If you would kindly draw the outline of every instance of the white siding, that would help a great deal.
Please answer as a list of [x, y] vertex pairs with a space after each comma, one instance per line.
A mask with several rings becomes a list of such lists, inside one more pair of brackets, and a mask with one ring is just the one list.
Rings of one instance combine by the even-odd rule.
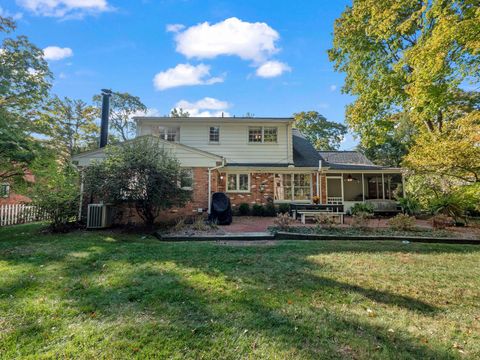
[[[222, 160], [211, 155], [201, 153], [194, 150], [183, 147], [181, 145], [173, 143], [163, 143], [166, 148], [171, 150], [172, 154], [180, 161], [182, 167], [212, 167], [216, 166], [218, 161]], [[81, 154], [73, 157], [73, 160], [78, 162], [78, 166], [83, 167], [87, 166], [95, 161], [101, 161], [105, 158], [105, 154], [104, 150], [98, 150], [94, 152]]]
[[[224, 123], [220, 121], [216, 123], [211, 122], [207, 123], [190, 124], [180, 123], [180, 143], [189, 146], [224, 157], [225, 157], [228, 163], [275, 163], [282, 164], [291, 163], [293, 159], [291, 125], [283, 123], [260, 122], [230, 123]], [[248, 130], [249, 126], [278, 127], [278, 142], [273, 144], [272, 143], [252, 144], [248, 143]], [[218, 144], [209, 144], [209, 126], [216, 126], [220, 127], [220, 140]], [[147, 135], [152, 133], [152, 129], [158, 128], [159, 124], [146, 123], [139, 127], [138, 135]]]

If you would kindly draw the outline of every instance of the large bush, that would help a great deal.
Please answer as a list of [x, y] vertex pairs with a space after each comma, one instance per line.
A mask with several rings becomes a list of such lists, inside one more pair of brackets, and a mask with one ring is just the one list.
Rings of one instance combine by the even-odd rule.
[[39, 207], [42, 211], [46, 213], [51, 231], [56, 232], [60, 232], [68, 230], [69, 224], [76, 221], [79, 208], [79, 199], [80, 195], [78, 173], [70, 166], [61, 167], [55, 166], [50, 167], [50, 175], [42, 179], [36, 183], [32, 199], [32, 204]]
[[183, 206], [190, 199], [191, 191], [187, 189], [191, 180], [186, 170], [182, 169], [179, 162], [164, 146], [158, 139], [149, 137], [137, 140], [107, 149], [107, 156], [103, 162], [93, 164], [86, 169], [85, 176], [85, 189], [98, 201], [102, 201], [114, 204], [127, 204], [134, 207], [147, 226], [153, 225], [162, 211], [177, 206]]
[[364, 213], [373, 214], [374, 210], [374, 208], [372, 204], [368, 203], [357, 203], [352, 206], [350, 210], [350, 211], [352, 215], [356, 215], [360, 213]]

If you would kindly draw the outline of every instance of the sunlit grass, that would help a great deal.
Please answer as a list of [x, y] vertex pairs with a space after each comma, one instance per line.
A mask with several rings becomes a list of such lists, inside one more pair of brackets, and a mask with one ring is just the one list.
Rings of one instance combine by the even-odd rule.
[[300, 242], [286, 241], [245, 246], [220, 243], [162, 243], [154, 238], [105, 232], [78, 232], [56, 235], [41, 235], [37, 224], [0, 229], [0, 358], [192, 358], [230, 359], [246, 358], [307, 359], [330, 358], [391, 359], [414, 358], [422, 359], [479, 358], [480, 351], [480, 247], [465, 245], [408, 244], [392, 242]]

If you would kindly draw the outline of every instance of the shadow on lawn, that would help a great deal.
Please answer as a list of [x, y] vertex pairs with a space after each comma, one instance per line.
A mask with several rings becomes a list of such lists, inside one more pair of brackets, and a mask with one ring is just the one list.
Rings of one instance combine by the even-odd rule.
[[[155, 324], [166, 319], [171, 326], [163, 326], [160, 333], [163, 338], [180, 338], [184, 346], [182, 351], [207, 354], [212, 357], [243, 357], [255, 349], [251, 341], [239, 344], [239, 338], [247, 331], [248, 336], [269, 338], [280, 344], [284, 350], [295, 349], [295, 355], [309, 358], [328, 357], [366, 357], [425, 358], [444, 359], [451, 358], [452, 354], [433, 349], [405, 333], [390, 333], [387, 328], [356, 320], [353, 315], [346, 316], [337, 310], [330, 308], [328, 302], [323, 309], [313, 308], [310, 303], [304, 303], [301, 311], [287, 302], [289, 295], [301, 291], [301, 302], [326, 294], [343, 300], [350, 292], [389, 306], [395, 306], [429, 316], [441, 310], [419, 299], [342, 282], [312, 274], [320, 265], [307, 260], [307, 256], [332, 252], [353, 252], [398, 251], [398, 244], [389, 244], [367, 249], [361, 243], [314, 244], [304, 247], [287, 244], [269, 248], [254, 247], [244, 248], [229, 248], [206, 244], [199, 246], [189, 243], [171, 244], [154, 242], [103, 241], [86, 239], [75, 242], [66, 240], [55, 243], [60, 249], [44, 255], [40, 261], [36, 256], [22, 257], [0, 252], [0, 259], [11, 263], [35, 265], [62, 261], [62, 276], [66, 279], [60, 294], [85, 317], [94, 315], [96, 319], [141, 318], [148, 314], [149, 322]], [[112, 273], [113, 264], [123, 264], [128, 270], [115, 283], [99, 286], [98, 278]], [[200, 275], [223, 283], [220, 288], [197, 283], [185, 274], [187, 268], [187, 274]], [[442, 252], [434, 245], [423, 245], [401, 252], [431, 253]], [[144, 348], [159, 341], [157, 336], [148, 337], [142, 336], [139, 340]], [[15, 291], [22, 288], [9, 282], [0, 292]], [[450, 252], [465, 252], [465, 247], [444, 247]], [[164, 343], [165, 351], [180, 351], [175, 347], [169, 348]], [[351, 354], [342, 353], [342, 346], [347, 346]], [[77, 258], [70, 255], [79, 252], [86, 256]], [[23, 285], [42, 286], [34, 281]], [[240, 335], [222, 338], [224, 333]], [[225, 341], [223, 348], [218, 346], [218, 341]], [[16, 296], [29, 296], [20, 292]]]

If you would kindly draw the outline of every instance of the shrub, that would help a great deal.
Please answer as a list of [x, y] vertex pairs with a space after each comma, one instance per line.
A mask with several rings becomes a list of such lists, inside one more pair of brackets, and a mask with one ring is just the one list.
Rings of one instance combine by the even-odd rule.
[[275, 217], [277, 214], [276, 208], [275, 207], [273, 203], [270, 202], [265, 205], [264, 210], [263, 216], [271, 217]]
[[245, 216], [249, 215], [250, 211], [250, 205], [247, 203], [242, 203], [239, 205], [238, 212], [240, 216]]
[[442, 214], [451, 217], [456, 221], [461, 218], [465, 216], [465, 211], [468, 205], [465, 200], [461, 195], [462, 194], [451, 192], [453, 193], [444, 193], [435, 198], [431, 200], [429, 204], [429, 208], [432, 214]]
[[318, 228], [332, 229], [332, 228], [336, 227], [337, 224], [334, 218], [335, 217], [330, 216], [327, 214], [317, 214], [315, 217], [315, 221], [317, 225]]
[[289, 216], [290, 215], [286, 213], [284, 214], [278, 214], [275, 220], [274, 219], [274, 223], [280, 230], [284, 231], [288, 231], [288, 230], [293, 222], [295, 220]]
[[446, 215], [442, 214], [438, 214], [434, 216], [433, 216], [431, 222], [432, 220], [432, 224], [433, 228], [438, 229], [445, 229], [446, 227], [453, 226], [455, 222], [452, 218]]
[[264, 207], [260, 204], [254, 204], [252, 207], [252, 215], [255, 216], [264, 216]]
[[290, 212], [290, 205], [286, 203], [281, 203], [283, 204], [279, 204], [278, 208], [278, 212], [282, 214], [285, 214]]
[[359, 229], [364, 230], [368, 229], [369, 221], [372, 217], [372, 214], [367, 212], [358, 212], [352, 216], [352, 226], [355, 228]]
[[206, 231], [209, 229], [209, 225], [206, 222], [203, 216], [198, 216], [192, 225], [192, 229], [196, 230], [197, 231]]
[[356, 203], [355, 205], [351, 207], [350, 211], [352, 215], [357, 215], [358, 213], [362, 213], [373, 214], [374, 210], [373, 205], [368, 203]]
[[388, 220], [388, 226], [394, 230], [403, 231], [410, 231], [415, 229], [415, 217], [407, 215], [408, 214], [397, 214], [396, 216]]
[[79, 197], [78, 174], [72, 167], [68, 167], [53, 170], [48, 180], [38, 182], [35, 187], [32, 204], [38, 207], [46, 213], [48, 218], [50, 230], [54, 232], [61, 232], [69, 230], [69, 224], [75, 221], [78, 214], [79, 204]]
[[402, 213], [410, 215], [415, 215], [419, 213], [421, 206], [419, 200], [415, 198], [410, 196], [405, 196], [407, 197], [399, 197], [398, 201], [402, 209]]

